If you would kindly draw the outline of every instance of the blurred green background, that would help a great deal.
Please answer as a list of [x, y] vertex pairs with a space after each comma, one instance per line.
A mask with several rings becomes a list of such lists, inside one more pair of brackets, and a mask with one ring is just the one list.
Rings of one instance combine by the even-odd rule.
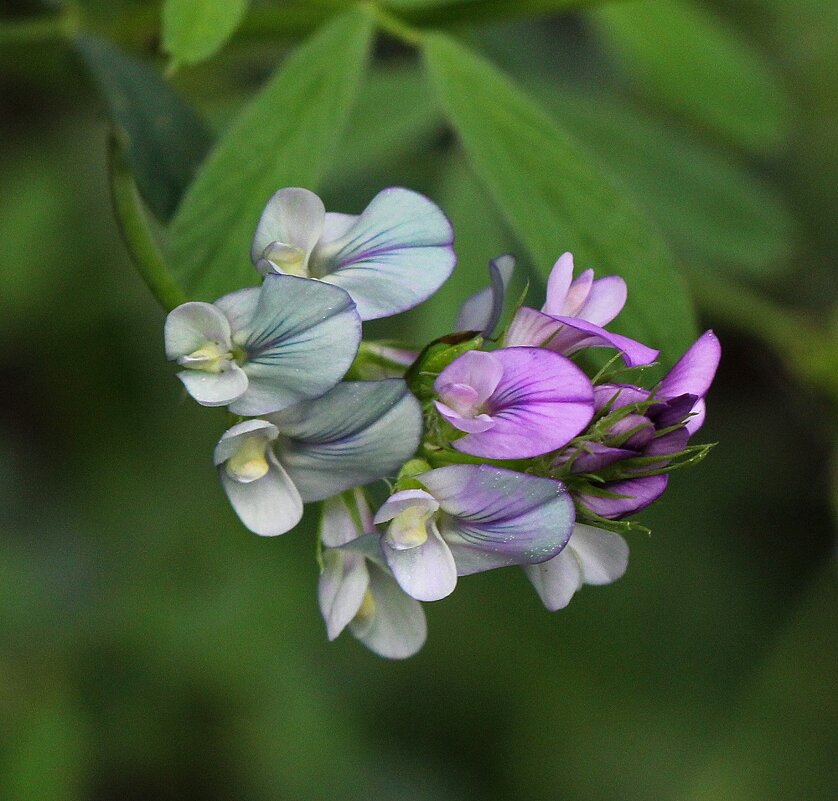
[[[284, 538], [259, 539], [240, 526], [217, 484], [210, 456], [225, 416], [186, 399], [162, 354], [162, 312], [131, 265], [112, 216], [106, 167], [107, 105], [57, 18], [96, 35], [162, 76], [160, 4], [89, 0], [68, 10], [21, 0], [0, 4], [0, 688], [0, 798], [12, 801], [166, 801], [170, 799], [527, 800], [829, 801], [836, 798], [836, 576], [834, 532], [835, 346], [838, 7], [827, 0], [718, 0], [691, 3], [619, 2], [553, 13], [561, 2], [390, 2], [416, 25], [440, 26], [494, 61], [540, 104], [662, 233], [687, 279], [701, 325], [717, 329], [725, 351], [703, 434], [719, 445], [699, 468], [674, 475], [664, 499], [641, 517], [654, 534], [632, 539], [629, 571], [612, 587], [584, 589], [562, 613], [546, 613], [520, 571], [504, 570], [470, 578], [446, 601], [427, 606], [430, 639], [421, 654], [401, 664], [376, 658], [347, 635], [329, 645], [317, 608], [312, 516]], [[358, 213], [378, 189], [399, 183], [430, 194], [454, 219], [460, 263], [447, 287], [406, 319], [373, 326], [376, 336], [408, 332], [420, 343], [447, 332], [461, 300], [484, 283], [487, 258], [511, 250], [540, 293], [538, 266], [471, 171], [411, 48], [386, 33], [376, 39], [372, 66], [320, 189], [329, 208]], [[237, 33], [210, 60], [169, 71], [168, 82], [218, 134], [288, 53], [336, 3], [254, 3]], [[556, 232], [555, 257], [569, 246]]]

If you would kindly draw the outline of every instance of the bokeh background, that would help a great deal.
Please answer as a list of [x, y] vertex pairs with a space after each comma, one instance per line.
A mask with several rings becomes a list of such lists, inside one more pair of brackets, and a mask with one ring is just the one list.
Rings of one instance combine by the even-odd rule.
[[[250, 535], [236, 520], [216, 482], [210, 455], [225, 418], [186, 399], [162, 355], [162, 312], [134, 271], [112, 218], [106, 168], [107, 107], [74, 49], [51, 22], [62, 8], [20, 0], [0, 4], [0, 798], [10, 801], [146, 801], [239, 799], [305, 801], [539, 800], [824, 801], [836, 798], [836, 576], [834, 532], [835, 342], [838, 14], [829, 0], [715, 0], [690, 4], [703, 21], [684, 42], [655, 2], [627, 2], [557, 14], [516, 14], [505, 3], [472, 2], [490, 11], [482, 21], [453, 20], [449, 27], [509, 73], [564, 125], [662, 230], [688, 279], [702, 324], [717, 330], [725, 350], [703, 438], [720, 443], [700, 467], [675, 474], [664, 499], [641, 517], [654, 534], [632, 538], [629, 572], [614, 586], [584, 589], [563, 612], [547, 614], [519, 570], [498, 571], [464, 580], [453, 597], [427, 607], [430, 634], [423, 652], [402, 664], [380, 660], [346, 635], [329, 645], [318, 613], [311, 514], [295, 532], [271, 541]], [[445, 290], [402, 322], [376, 330], [425, 341], [446, 333], [460, 301], [484, 282], [486, 260], [505, 250], [520, 255], [521, 277], [533, 266], [480, 185], [471, 175], [409, 48], [381, 35], [370, 75], [322, 191], [328, 207], [356, 213], [384, 185], [403, 184], [430, 194], [455, 220], [460, 264]], [[300, 38], [256, 23], [294, 4], [254, 3], [254, 17], [210, 62], [177, 71], [167, 80], [218, 133]], [[82, 2], [81, 24], [162, 74], [159, 3]], [[753, 114], [724, 116], [736, 102], [739, 70], [755, 69], [760, 94]], [[707, 84], [706, 64], [718, 63], [734, 84]]]

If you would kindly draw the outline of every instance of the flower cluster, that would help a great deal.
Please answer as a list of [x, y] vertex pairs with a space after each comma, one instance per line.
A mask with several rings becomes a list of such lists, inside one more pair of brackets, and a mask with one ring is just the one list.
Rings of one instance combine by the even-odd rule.
[[[398, 343], [362, 342], [362, 321], [395, 315], [429, 298], [454, 268], [453, 231], [447, 218], [430, 199], [402, 187], [380, 191], [360, 216], [326, 212], [321, 199], [307, 189], [287, 188], [271, 197], [256, 228], [250, 256], [264, 282], [209, 303], [188, 302], [170, 312], [165, 325], [166, 355], [183, 369], [178, 374], [190, 396], [204, 406], [226, 406], [233, 419], [215, 447], [214, 459], [222, 486], [244, 526], [268, 537], [288, 532], [301, 520], [305, 502], [323, 501], [317, 544], [320, 565], [319, 602], [330, 640], [346, 629], [377, 654], [394, 659], [410, 656], [424, 644], [427, 629], [421, 603], [441, 599], [453, 592], [460, 576], [512, 565], [521, 566], [548, 610], [564, 608], [582, 584], [610, 584], [626, 571], [629, 550], [622, 535], [641, 526], [625, 519], [662, 495], [671, 471], [702, 459], [710, 447], [688, 444], [704, 419], [704, 401], [721, 355], [718, 340], [708, 330], [652, 389], [614, 379], [655, 363], [657, 350], [605, 329], [626, 303], [626, 283], [616, 275], [597, 279], [589, 269], [574, 279], [572, 255], [564, 254], [552, 269], [542, 310], [519, 306], [501, 335], [496, 335], [515, 261], [504, 255], [489, 263], [490, 286], [464, 302], [452, 333], [418, 352]], [[611, 349], [613, 357], [597, 370], [590, 350]]]

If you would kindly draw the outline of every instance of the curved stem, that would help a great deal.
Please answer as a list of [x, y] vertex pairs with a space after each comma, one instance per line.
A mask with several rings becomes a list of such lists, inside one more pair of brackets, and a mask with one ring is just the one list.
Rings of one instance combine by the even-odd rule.
[[170, 274], [162, 254], [150, 228], [136, 184], [124, 156], [124, 152], [116, 134], [112, 133], [109, 140], [109, 171], [111, 195], [115, 214], [123, 240], [134, 264], [150, 291], [167, 312], [187, 301], [186, 295]]

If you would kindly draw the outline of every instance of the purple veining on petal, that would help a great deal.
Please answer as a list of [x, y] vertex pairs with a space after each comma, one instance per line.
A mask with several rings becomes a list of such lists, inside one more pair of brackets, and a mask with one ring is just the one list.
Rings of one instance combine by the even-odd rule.
[[[455, 360], [440, 376], [436, 384], [445, 406], [436, 408], [456, 427], [469, 431], [466, 436], [454, 441], [452, 446], [465, 453], [490, 458], [529, 458], [560, 448], [581, 431], [593, 416], [593, 390], [589, 380], [579, 368], [562, 356], [537, 348], [505, 348], [488, 354], [469, 352]], [[479, 384], [479, 395], [484, 394], [487, 387], [495, 384], [494, 389], [484, 402], [467, 410], [471, 419], [479, 419], [479, 414], [486, 415], [492, 426], [479, 431], [475, 425], [465, 427], [462, 420], [452, 414], [444, 392], [453, 385], [444, 383], [449, 374]], [[488, 380], [478, 375], [481, 363], [499, 369], [502, 373], [496, 383], [494, 374]]]

